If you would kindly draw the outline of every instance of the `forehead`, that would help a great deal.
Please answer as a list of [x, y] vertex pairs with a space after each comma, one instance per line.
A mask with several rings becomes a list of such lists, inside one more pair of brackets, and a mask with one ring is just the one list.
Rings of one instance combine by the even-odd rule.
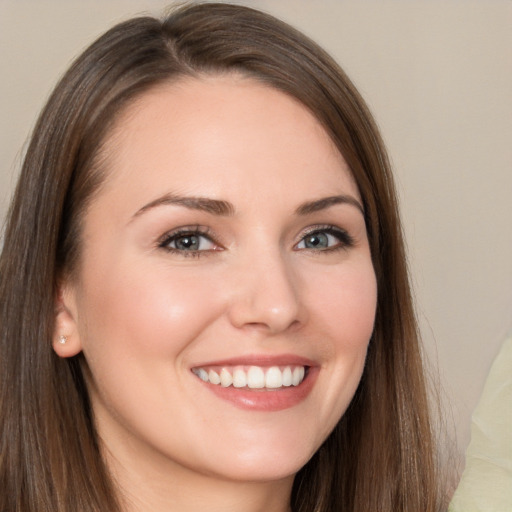
[[296, 190], [309, 188], [314, 180], [319, 194], [330, 193], [333, 188], [347, 188], [358, 197], [358, 191], [347, 164], [321, 125], [306, 107], [293, 98], [253, 79], [237, 75], [180, 79], [176, 82], [162, 84], [143, 94], [121, 114], [105, 143], [106, 164], [108, 170], [107, 189], [117, 189], [121, 184], [138, 183], [138, 192], [150, 194], [156, 187], [172, 188], [174, 192], [215, 196], [264, 184], [276, 192], [289, 195], [291, 183]]

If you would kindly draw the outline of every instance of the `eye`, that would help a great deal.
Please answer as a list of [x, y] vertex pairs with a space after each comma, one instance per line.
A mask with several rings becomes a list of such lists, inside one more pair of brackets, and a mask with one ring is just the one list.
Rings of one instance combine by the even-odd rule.
[[221, 249], [219, 245], [215, 243], [209, 234], [207, 229], [198, 227], [193, 229], [187, 228], [182, 228], [166, 234], [160, 241], [158, 245], [165, 250], [186, 255], [196, 255], [201, 252], [213, 251]]
[[309, 250], [326, 251], [340, 249], [349, 247], [353, 245], [353, 238], [345, 231], [333, 226], [329, 226], [327, 227], [316, 227], [306, 233], [296, 246], [296, 250]]

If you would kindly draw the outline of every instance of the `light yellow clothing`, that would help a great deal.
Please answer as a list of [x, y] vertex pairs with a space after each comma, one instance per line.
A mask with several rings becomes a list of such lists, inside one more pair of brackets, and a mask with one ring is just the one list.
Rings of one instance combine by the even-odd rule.
[[479, 403], [472, 416], [471, 440], [466, 453], [466, 466], [460, 483], [449, 507], [449, 512], [512, 512], [512, 334], [505, 341], [492, 366]]

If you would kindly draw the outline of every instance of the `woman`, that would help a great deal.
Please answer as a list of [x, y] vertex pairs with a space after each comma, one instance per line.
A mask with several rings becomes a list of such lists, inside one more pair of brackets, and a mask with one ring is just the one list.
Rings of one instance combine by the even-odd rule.
[[201, 4], [177, 9], [164, 21], [139, 17], [111, 29], [80, 56], [55, 89], [34, 130], [10, 212], [1, 261], [1, 510], [32, 511], [247, 510], [303, 511], [364, 510], [437, 510], [438, 500], [431, 426], [393, 184], [383, 144], [365, 104], [347, 77], [324, 52], [298, 32], [267, 15], [240, 6]]

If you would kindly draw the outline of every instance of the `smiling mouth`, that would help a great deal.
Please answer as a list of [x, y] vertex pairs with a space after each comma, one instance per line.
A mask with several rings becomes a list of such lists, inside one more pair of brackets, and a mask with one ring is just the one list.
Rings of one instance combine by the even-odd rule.
[[300, 385], [308, 374], [308, 366], [299, 365], [273, 366], [266, 367], [265, 366], [233, 366], [211, 367], [200, 367], [192, 368], [192, 371], [201, 381], [217, 386], [225, 388], [233, 387], [234, 388], [256, 390], [277, 390], [285, 388], [296, 387]]

